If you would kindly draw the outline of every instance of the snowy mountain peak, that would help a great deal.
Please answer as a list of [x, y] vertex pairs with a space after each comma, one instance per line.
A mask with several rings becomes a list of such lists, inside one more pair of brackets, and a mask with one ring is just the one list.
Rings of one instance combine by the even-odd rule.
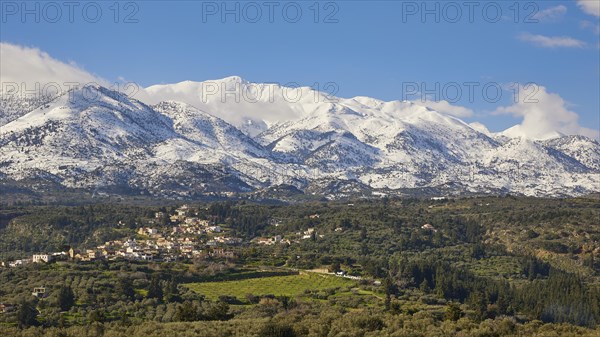
[[540, 133], [532, 135], [530, 133], [526, 132], [522, 129], [521, 125], [516, 125], [509, 128], [499, 133], [499, 135], [504, 136], [510, 138], [525, 138], [533, 140], [540, 140], [540, 141], [563, 137], [565, 136], [562, 132], [555, 131]]
[[385, 103], [384, 101], [369, 97], [363, 96], [357, 96], [351, 99], [367, 107], [372, 108], [377, 108], [381, 106], [381, 105]]
[[[518, 128], [496, 135], [480, 124], [467, 124], [457, 118], [435, 111], [423, 104], [399, 101], [388, 102], [361, 96], [348, 99], [330, 97], [309, 88], [291, 88], [250, 84], [237, 76], [220, 80], [227, 92], [212, 91], [207, 95], [207, 88], [222, 90], [221, 84], [189, 81], [147, 88], [144, 93], [156, 101], [151, 106], [112, 90], [97, 86], [78, 88], [59, 97], [38, 101], [22, 101], [15, 97], [1, 100], [0, 129], [0, 176], [17, 180], [50, 178], [66, 187], [91, 188], [109, 186], [139, 190], [158, 195], [186, 196], [217, 191], [249, 191], [279, 184], [287, 184], [312, 191], [319, 182], [345, 181], [350, 182], [326, 186], [354, 186], [363, 193], [370, 188], [375, 193], [402, 194], [407, 191], [426, 190], [435, 193], [518, 193], [541, 196], [561, 196], [597, 192], [600, 188], [600, 143], [585, 137], [560, 135], [543, 141], [519, 137]], [[231, 92], [231, 83], [235, 88], [248, 85], [248, 92]]]
[[472, 122], [474, 123], [469, 123], [469, 126], [473, 128], [473, 129], [486, 135], [491, 137], [493, 134], [486, 126], [481, 123], [477, 122]]
[[232, 76], [231, 76], [223, 78], [219, 80], [214, 80], [212, 81], [219, 82], [231, 83], [235, 83], [246, 84], [251, 82], [247, 81], [241, 77], [239, 76], [234, 76], [236, 75]]

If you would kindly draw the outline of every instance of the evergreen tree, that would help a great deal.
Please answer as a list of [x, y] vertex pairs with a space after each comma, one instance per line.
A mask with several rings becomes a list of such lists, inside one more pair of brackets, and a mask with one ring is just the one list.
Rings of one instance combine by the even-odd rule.
[[469, 304], [475, 312], [475, 317], [477, 321], [482, 321], [487, 318], [487, 304], [488, 304], [486, 296], [482, 292], [478, 291], [474, 291], [469, 298]]
[[105, 321], [106, 317], [103, 311], [102, 310], [94, 309], [96, 310], [92, 310], [88, 316], [89, 321], [92, 322], [100, 322], [100, 323]]
[[26, 301], [22, 301], [18, 306], [17, 316], [18, 322], [19, 327], [23, 328], [25, 327], [34, 326], [38, 324], [37, 318], [38, 312], [33, 303]]
[[58, 296], [58, 304], [61, 310], [63, 311], [67, 311], [71, 309], [71, 308], [75, 303], [75, 296], [70, 286], [62, 286], [59, 291]]
[[205, 315], [208, 320], [226, 320], [231, 318], [231, 315], [229, 313], [229, 306], [226, 302], [220, 301], [217, 302], [212, 305], [205, 311]]
[[120, 278], [117, 284], [117, 292], [129, 299], [133, 299], [135, 296], [135, 292], [132, 281], [130, 278]]
[[444, 317], [446, 321], [447, 320], [458, 321], [462, 316], [462, 311], [457, 303], [453, 302], [450, 302], [446, 308]]
[[182, 305], [178, 306], [174, 319], [177, 321], [196, 321], [202, 318], [197, 307], [193, 303], [189, 301], [185, 301]]
[[259, 336], [264, 337], [296, 337], [297, 335], [291, 326], [283, 324], [277, 324], [273, 322], [269, 322], [263, 326], [263, 327], [260, 331]]
[[174, 277], [172, 277], [170, 281], [167, 282], [164, 289], [165, 299], [168, 302], [179, 302], [181, 299], [177, 285], [177, 283]]
[[151, 281], [148, 288], [147, 298], [155, 298], [159, 300], [160, 301], [162, 301], [163, 297], [163, 290], [160, 284], [160, 279], [158, 275], [154, 274], [152, 277]]

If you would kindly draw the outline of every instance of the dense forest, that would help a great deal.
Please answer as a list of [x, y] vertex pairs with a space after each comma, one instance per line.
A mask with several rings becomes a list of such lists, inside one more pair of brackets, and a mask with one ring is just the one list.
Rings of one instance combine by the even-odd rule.
[[[395, 199], [307, 202], [287, 205], [232, 201], [190, 204], [197, 216], [222, 226], [228, 235], [242, 238], [242, 242], [231, 246], [203, 247], [207, 255], [170, 262], [153, 262], [100, 259], [88, 262], [65, 260], [0, 269], [0, 303], [14, 304], [14, 310], [0, 314], [0, 336], [373, 336], [600, 336], [600, 309], [600, 200], [595, 198], [545, 199], [506, 196], [441, 200]], [[91, 248], [110, 240], [140, 237], [137, 228], [150, 225], [168, 229], [174, 225], [168, 218], [155, 219], [155, 212], [173, 215], [181, 204], [154, 205], [109, 203], [67, 206], [53, 205], [22, 205], [0, 208], [0, 262], [29, 257], [34, 253], [67, 251], [69, 247]], [[288, 238], [284, 243], [264, 245], [255, 243], [257, 238]], [[32, 289], [45, 286], [46, 296], [32, 297]], [[210, 254], [220, 248], [233, 252], [229, 257]]]

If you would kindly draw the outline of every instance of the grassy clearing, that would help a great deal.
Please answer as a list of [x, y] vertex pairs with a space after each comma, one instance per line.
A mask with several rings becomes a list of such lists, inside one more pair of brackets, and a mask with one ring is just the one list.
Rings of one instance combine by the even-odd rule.
[[330, 275], [325, 275], [307, 272], [304, 272], [297, 275], [279, 276], [256, 278], [233, 281], [211, 282], [194, 283], [184, 284], [188, 288], [211, 299], [215, 299], [222, 295], [233, 296], [244, 301], [246, 294], [261, 295], [290, 296], [302, 295], [306, 290], [322, 290], [355, 285], [354, 281]]
[[135, 293], [140, 295], [144, 297], [146, 297], [148, 292], [148, 290], [146, 289], [136, 289], [138, 288], [134, 289]]
[[522, 273], [520, 264], [514, 257], [506, 256], [496, 256], [492, 257], [473, 261], [468, 263], [463, 263], [474, 273], [479, 276], [501, 278], [510, 278], [514, 276], [518, 276]]

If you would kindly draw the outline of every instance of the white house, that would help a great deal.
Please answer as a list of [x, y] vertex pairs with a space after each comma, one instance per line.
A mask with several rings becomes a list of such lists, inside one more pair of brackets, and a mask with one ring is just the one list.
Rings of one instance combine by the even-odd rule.
[[48, 254], [34, 254], [32, 257], [32, 262], [35, 263], [48, 263], [52, 261], [52, 256]]
[[42, 298], [47, 296], [46, 289], [45, 287], [35, 287], [32, 293], [33, 296], [39, 297], [37, 298]]
[[175, 210], [179, 216], [187, 216], [187, 215], [189, 211], [189, 207], [188, 205], [184, 205]]

